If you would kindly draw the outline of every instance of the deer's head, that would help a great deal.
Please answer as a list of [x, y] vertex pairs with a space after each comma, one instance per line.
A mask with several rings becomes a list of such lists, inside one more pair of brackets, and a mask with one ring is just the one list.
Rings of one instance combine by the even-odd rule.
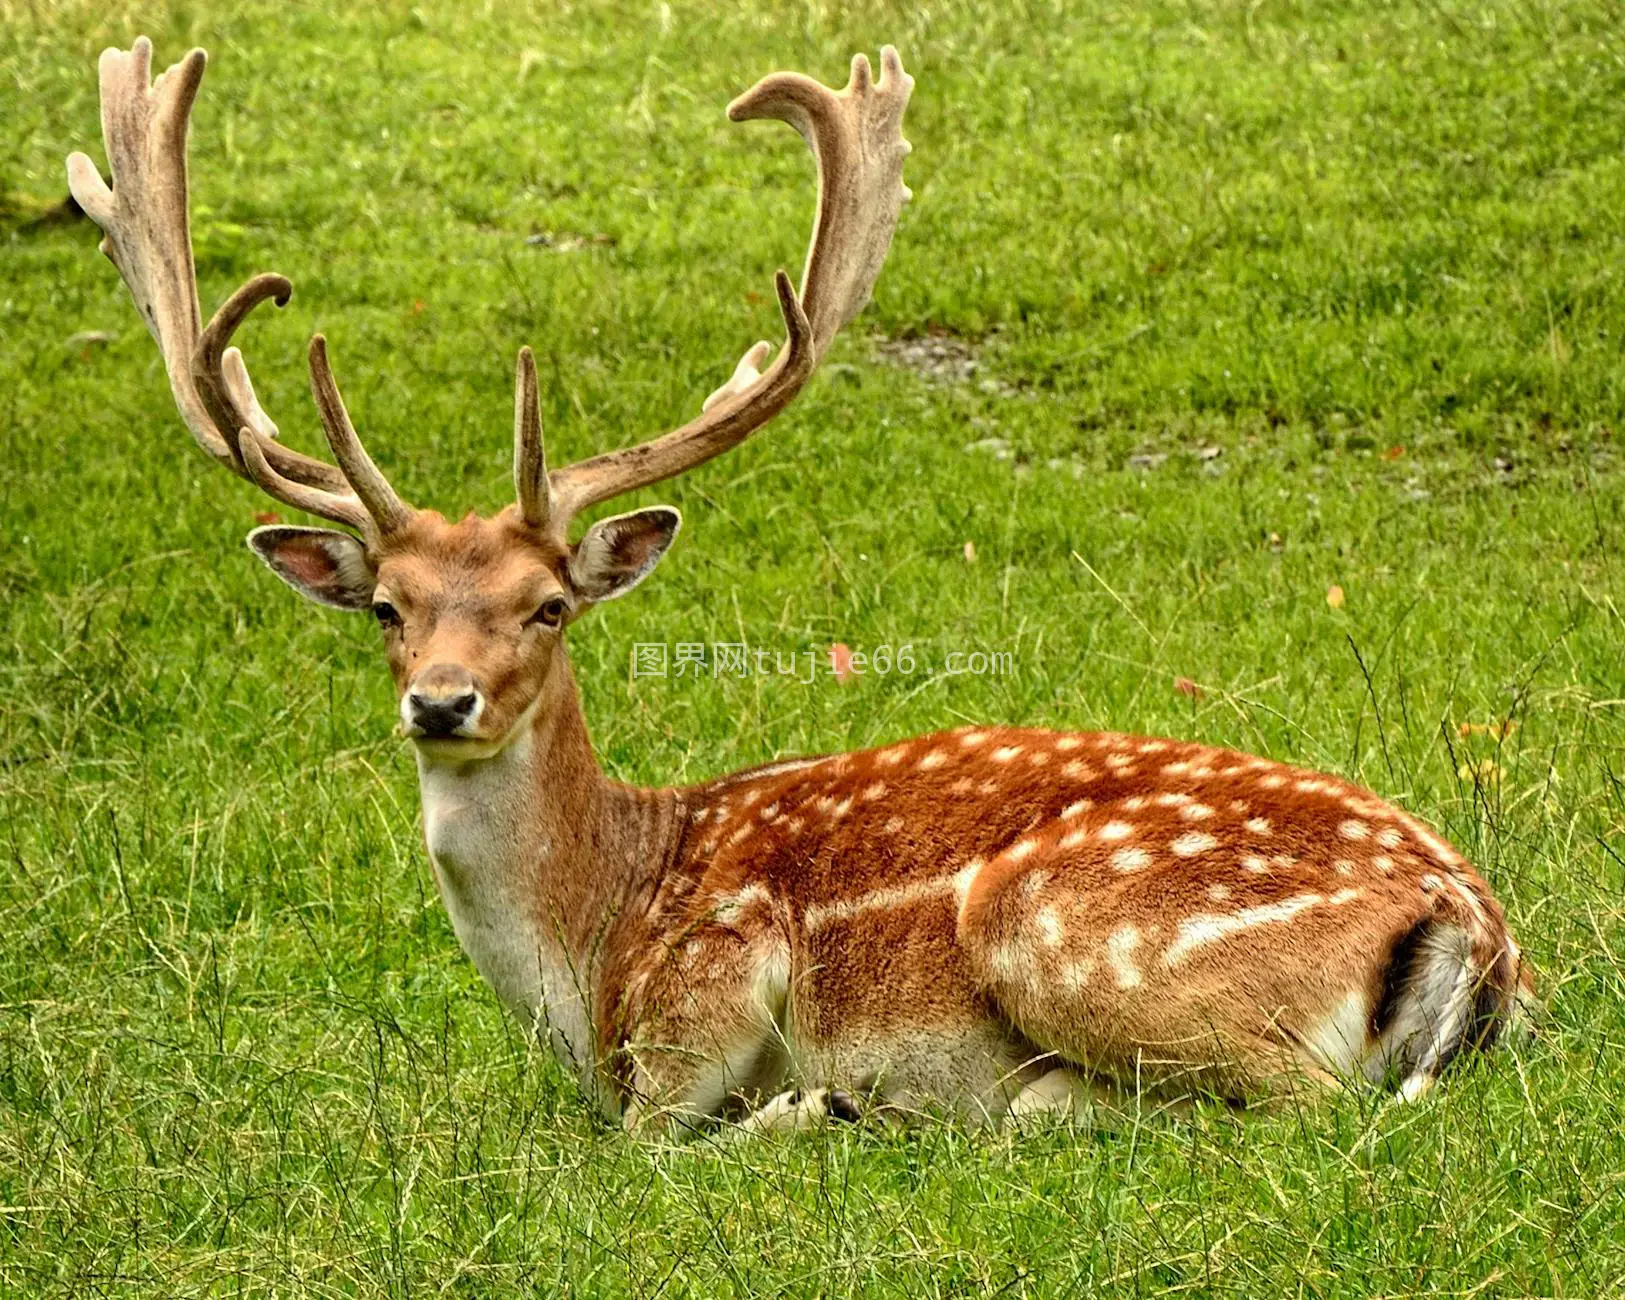
[[891, 46], [882, 50], [882, 77], [874, 82], [865, 56], [855, 57], [848, 85], [839, 93], [796, 73], [773, 73], [728, 106], [731, 119], [776, 118], [795, 126], [813, 150], [819, 175], [817, 214], [800, 290], [780, 270], [775, 281], [787, 337], [769, 365], [770, 343], [756, 343], [688, 425], [641, 444], [549, 471], [544, 453], [534, 361], [526, 348], [518, 357], [514, 425], [515, 502], [490, 519], [471, 515], [455, 523], [405, 504], [370, 458], [345, 411], [320, 334], [309, 345], [312, 390], [335, 466], [288, 449], [257, 399], [232, 333], [260, 302], [286, 303], [292, 284], [268, 273], [247, 281], [201, 329], [187, 209], [186, 127], [206, 62], [198, 49], [152, 82], [150, 42], [141, 37], [131, 51], [107, 50], [99, 62], [103, 128], [113, 179], [111, 189], [83, 153], [68, 158], [71, 192], [105, 233], [102, 249], [120, 270], [162, 352], [180, 414], [207, 454], [284, 504], [341, 525], [343, 530], [274, 525], [252, 531], [248, 544], [282, 579], [317, 603], [375, 615], [398, 689], [402, 729], [428, 752], [477, 759], [500, 751], [540, 699], [567, 626], [594, 604], [623, 595], [647, 575], [669, 546], [681, 522], [675, 508], [657, 506], [598, 520], [571, 542], [570, 522], [589, 507], [685, 471], [740, 443], [785, 408], [810, 376], [836, 334], [865, 304], [884, 260], [907, 189], [903, 186], [901, 121], [913, 84]]

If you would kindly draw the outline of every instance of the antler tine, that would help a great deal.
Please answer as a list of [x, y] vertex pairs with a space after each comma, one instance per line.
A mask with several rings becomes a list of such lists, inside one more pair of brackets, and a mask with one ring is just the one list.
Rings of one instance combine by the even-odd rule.
[[245, 426], [238, 433], [238, 449], [248, 477], [267, 494], [289, 506], [355, 529], [368, 537], [376, 536], [377, 528], [368, 509], [356, 496], [331, 492], [294, 481], [280, 475], [268, 460], [265, 448], [276, 445], [267, 441], [252, 428]]
[[[129, 51], [106, 49], [98, 62], [102, 127], [113, 183], [110, 189], [89, 157], [76, 151], [67, 161], [70, 190], [81, 207], [104, 231], [101, 248], [120, 272], [161, 352], [176, 406], [194, 440], [214, 460], [259, 485], [286, 504], [307, 508], [276, 484], [316, 489], [323, 517], [353, 524], [357, 510], [368, 517], [340, 469], [277, 443], [277, 429], [256, 398], [239, 350], [228, 345], [234, 331], [256, 306], [270, 297], [283, 306], [292, 290], [284, 276], [257, 275], [230, 296], [202, 329], [189, 227], [187, 141], [190, 113], [206, 68], [206, 53], [196, 48], [153, 81], [150, 40], [140, 36]], [[260, 460], [272, 469], [272, 477], [257, 476], [241, 451], [241, 429], [252, 429]]]
[[531, 348], [521, 347], [516, 361], [514, 475], [517, 499], [523, 520], [533, 528], [544, 529], [548, 526], [552, 507], [543, 439], [536, 368]]
[[902, 119], [913, 85], [893, 46], [882, 49], [882, 76], [875, 82], [866, 56], [855, 56], [848, 85], [840, 93], [797, 73], [770, 74], [728, 106], [732, 121], [774, 117], [795, 127], [813, 151], [819, 178], [816, 216], [799, 297], [781, 270], [775, 280], [788, 339], [765, 373], [759, 369], [771, 345], [759, 342], [744, 355], [730, 380], [710, 396], [696, 420], [644, 444], [597, 456], [551, 473], [552, 527], [561, 533], [572, 515], [591, 505], [682, 472], [742, 442], [786, 406], [810, 376], [836, 334], [866, 304], [889, 248], [902, 203], [910, 196], [900, 174], [910, 146], [901, 137]]
[[309, 344], [309, 364], [312, 388], [327, 440], [345, 476], [370, 516], [378, 535], [387, 536], [404, 528], [413, 514], [396, 493], [366, 451], [350, 420], [329, 366], [324, 335], [316, 334]]

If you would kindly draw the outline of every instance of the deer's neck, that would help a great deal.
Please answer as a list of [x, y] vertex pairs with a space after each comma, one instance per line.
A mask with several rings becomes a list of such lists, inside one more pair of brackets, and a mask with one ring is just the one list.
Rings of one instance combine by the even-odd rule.
[[673, 791], [629, 788], [605, 779], [593, 753], [568, 662], [557, 655], [554, 670], [517, 737], [494, 758], [457, 762], [418, 755], [425, 835], [440, 891], [460, 943], [504, 1003], [547, 1034], [553, 1049], [585, 1082], [593, 1083], [593, 1016], [607, 940], [621, 915], [646, 906], [654, 884], [676, 847], [678, 812]]

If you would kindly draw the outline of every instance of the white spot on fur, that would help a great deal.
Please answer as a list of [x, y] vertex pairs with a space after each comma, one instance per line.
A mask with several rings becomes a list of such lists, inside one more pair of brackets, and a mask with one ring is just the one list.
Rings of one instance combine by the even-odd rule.
[[1107, 766], [1111, 768], [1120, 776], [1132, 773], [1135, 769], [1135, 762], [1129, 755], [1118, 753], [1107, 754], [1106, 761]]
[[875, 762], [881, 766], [895, 766], [902, 761], [909, 751], [907, 746], [898, 746], [879, 751], [875, 756]]
[[1040, 750], [1034, 750], [1029, 755], [1029, 762], [1031, 766], [1038, 767], [1047, 764], [1050, 758], [1050, 754], [1046, 751]]
[[1177, 855], [1183, 857], [1191, 857], [1218, 847], [1218, 840], [1212, 835], [1202, 832], [1188, 832], [1175, 839], [1168, 847]]
[[1270, 774], [1260, 778], [1260, 785], [1265, 788], [1272, 789], [1278, 789], [1285, 785], [1286, 779], [1282, 776], [1278, 774]]
[[1220, 902], [1228, 900], [1232, 893], [1228, 886], [1221, 884], [1216, 884], [1209, 887], [1207, 891], [1207, 896], [1211, 901]]
[[735, 846], [741, 843], [753, 833], [754, 827], [752, 823], [747, 822], [739, 826], [728, 839], [729, 846]]
[[1084, 763], [1078, 760], [1072, 760], [1064, 764], [1061, 770], [1061, 774], [1068, 779], [1077, 780], [1094, 780], [1097, 774]]
[[1085, 829], [1076, 829], [1069, 832], [1058, 841], [1057, 847], [1064, 850], [1069, 850], [1080, 846], [1090, 837]]
[[1439, 876], [1433, 873], [1425, 873], [1420, 879], [1420, 885], [1424, 892], [1435, 892], [1443, 888], [1443, 881]]
[[755, 903], [764, 903], [770, 901], [771, 895], [765, 885], [758, 882], [746, 885], [735, 893], [721, 898], [713, 909], [716, 920], [723, 924], [734, 924], [743, 912]]
[[1248, 820], [1245, 824], [1247, 830], [1255, 835], [1266, 836], [1272, 834], [1272, 827], [1268, 819], [1260, 817], [1255, 817]]
[[1114, 820], [1107, 823], [1100, 828], [1098, 835], [1101, 840], [1109, 842], [1122, 840], [1131, 837], [1135, 832], [1135, 827], [1128, 823]]
[[1070, 752], [1080, 747], [1083, 741], [1077, 736], [1068, 734], [1057, 737], [1055, 741], [1055, 748], [1061, 752]]
[[1004, 746], [994, 750], [990, 756], [993, 761], [1000, 763], [1008, 763], [1020, 754], [1022, 750], [1020, 746]]
[[1069, 820], [1078, 816], [1093, 807], [1093, 801], [1088, 799], [1082, 799], [1067, 805], [1061, 812], [1061, 818]]
[[1165, 765], [1162, 769], [1163, 773], [1170, 775], [1180, 775], [1188, 773], [1191, 766], [1189, 762], [1183, 761], [1176, 761]]
[[1152, 754], [1166, 751], [1169, 747], [1166, 742], [1153, 740], [1142, 742], [1138, 747], [1138, 752], [1142, 754]]
[[834, 921], [847, 920], [868, 912], [898, 909], [939, 897], [947, 898], [959, 892], [962, 872], [869, 891], [850, 899], [809, 906], [804, 915], [804, 923], [808, 930], [817, 929]]
[[1048, 947], [1058, 947], [1064, 934], [1054, 906], [1045, 906], [1036, 913], [1035, 920], [1041, 931], [1041, 939]]
[[887, 790], [887, 785], [883, 782], [877, 781], [870, 784], [863, 792], [863, 799], [867, 802], [875, 802], [884, 796]]
[[1007, 850], [1006, 855], [1012, 862], [1019, 862], [1024, 860], [1035, 852], [1038, 846], [1038, 840], [1029, 838], [1018, 841]]
[[960, 745], [965, 748], [973, 748], [981, 744], [987, 737], [988, 733], [980, 730], [972, 730], [962, 734], [959, 739]]
[[1333, 867], [1337, 874], [1346, 877], [1352, 875], [1354, 866], [1351, 860], [1345, 858], [1334, 860]]
[[1211, 817], [1214, 813], [1214, 809], [1208, 805], [1197, 803], [1191, 803], [1181, 808], [1179, 816], [1187, 820], [1201, 820]]
[[1379, 844], [1387, 848], [1397, 848], [1403, 844], [1403, 834], [1395, 828], [1389, 827], [1379, 831], [1377, 838]]
[[1391, 872], [1394, 866], [1393, 859], [1387, 855], [1377, 855], [1372, 860], [1374, 866], [1380, 871], [1387, 873]]
[[1339, 827], [1339, 832], [1344, 838], [1355, 841], [1365, 840], [1370, 834], [1370, 827], [1362, 821], [1350, 819], [1342, 822]]
[[1172, 807], [1190, 803], [1192, 799], [1191, 795], [1181, 792], [1163, 792], [1154, 796], [1154, 800], [1159, 806]]
[[1139, 932], [1133, 925], [1124, 925], [1113, 931], [1106, 941], [1107, 959], [1114, 975], [1117, 988], [1124, 990], [1136, 988], [1143, 983], [1143, 976], [1134, 961], [1133, 955], [1142, 938]]
[[1060, 973], [1061, 982], [1071, 991], [1076, 992], [1084, 988], [1094, 973], [1095, 963], [1091, 960], [1085, 960], [1065, 964]]
[[764, 821], [770, 821], [779, 814], [780, 807], [777, 801], [761, 808], [759, 816]]
[[933, 770], [942, 766], [946, 761], [946, 755], [940, 750], [933, 749], [925, 754], [918, 762], [917, 766], [920, 771]]
[[902, 830], [906, 824], [904, 818], [900, 816], [892, 816], [884, 825], [883, 829], [886, 834], [895, 834]]
[[1111, 855], [1110, 862], [1114, 869], [1124, 872], [1140, 871], [1152, 862], [1151, 854], [1143, 848], [1130, 846], [1117, 850]]
[[1161, 960], [1165, 967], [1172, 968], [1197, 949], [1258, 926], [1285, 922], [1325, 900], [1319, 893], [1306, 893], [1274, 903], [1245, 908], [1231, 914], [1210, 914], [1193, 916], [1181, 922], [1176, 939], [1164, 952]]
[[1363, 891], [1357, 888], [1345, 888], [1337, 891], [1328, 899], [1329, 903], [1333, 905], [1341, 905], [1360, 897]]
[[1249, 855], [1242, 856], [1241, 863], [1244, 869], [1253, 874], [1263, 874], [1267, 873], [1267, 867], [1263, 859], [1255, 855]]
[[1143, 809], [1147, 802], [1144, 796], [1131, 796], [1121, 801], [1121, 806], [1124, 811], [1137, 812]]

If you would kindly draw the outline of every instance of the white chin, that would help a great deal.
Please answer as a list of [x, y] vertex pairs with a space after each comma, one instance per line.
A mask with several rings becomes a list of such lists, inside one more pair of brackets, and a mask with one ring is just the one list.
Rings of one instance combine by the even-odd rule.
[[421, 755], [434, 760], [475, 761], [492, 758], [505, 749], [506, 739], [496, 740], [456, 737], [436, 737], [414, 736], [410, 738]]

